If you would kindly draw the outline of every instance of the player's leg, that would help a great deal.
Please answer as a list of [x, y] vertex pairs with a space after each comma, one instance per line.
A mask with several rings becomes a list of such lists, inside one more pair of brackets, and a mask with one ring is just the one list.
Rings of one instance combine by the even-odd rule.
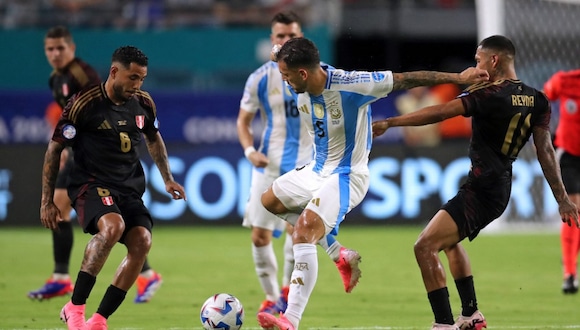
[[67, 149], [64, 149], [62, 154], [63, 162], [56, 181], [53, 200], [60, 212], [63, 221], [58, 223], [58, 229], [52, 231], [52, 240], [54, 267], [53, 273], [41, 288], [28, 292], [28, 298], [41, 300], [66, 295], [72, 293], [73, 288], [69, 274], [69, 265], [73, 242], [73, 231], [70, 216], [72, 209], [71, 203], [66, 189], [67, 177], [71, 171], [73, 164], [72, 158], [68, 157]]
[[460, 297], [462, 308], [460, 316], [455, 320], [455, 325], [461, 329], [480, 329], [487, 326], [485, 318], [482, 313], [478, 310], [478, 306], [470, 262], [467, 254], [461, 243], [459, 243], [444, 250], [448, 259], [450, 271], [454, 278], [456, 287]]
[[[580, 247], [580, 230], [574, 226], [569, 226], [565, 223], [562, 223], [560, 236], [561, 244], [563, 271], [563, 278], [562, 290], [564, 294], [573, 294], [578, 292], [578, 278], [577, 274], [578, 254]], [[577, 205], [580, 205], [580, 157], [574, 156], [568, 153], [563, 152], [560, 157], [559, 161], [561, 169], [562, 179], [571, 201]]]
[[253, 169], [249, 199], [248, 200], [242, 225], [251, 229], [252, 251], [252, 256], [257, 277], [265, 297], [260, 306], [257, 312], [264, 312], [278, 315], [281, 310], [277, 304], [281, 294], [280, 286], [278, 280], [278, 264], [272, 241], [272, 237], [278, 237], [282, 235], [286, 226], [286, 222], [264, 208], [261, 201], [261, 193], [271, 185], [275, 178]]
[[[60, 314], [61, 320], [66, 323], [69, 329], [85, 329], [85, 310], [86, 302], [96, 282], [96, 277], [102, 269], [114, 245], [121, 237], [125, 228], [125, 225], [120, 213], [106, 213], [98, 218], [95, 225], [94, 216], [91, 215], [102, 213], [102, 207], [103, 205], [101, 201], [95, 202], [94, 198], [94, 194], [90, 194], [93, 190], [88, 190], [90, 197], [84, 198], [82, 203], [77, 203], [77, 207], [82, 207], [83, 211], [76, 214], [87, 214], [87, 221], [83, 218], [79, 216], [79, 221], [83, 227], [84, 231], [94, 235], [89, 241], [86, 246], [80, 271], [78, 273], [71, 299], [62, 309]], [[115, 204], [109, 207], [117, 212], [119, 211]]]
[[421, 233], [414, 246], [414, 251], [417, 262], [420, 269], [424, 284], [435, 319], [435, 325], [449, 325], [454, 324], [454, 319], [450, 304], [448, 289], [446, 283], [446, 276], [444, 268], [439, 257], [439, 252], [456, 244], [459, 242], [459, 236], [456, 224], [447, 211], [441, 209], [435, 215]]
[[[151, 218], [149, 214], [132, 214], [123, 207], [126, 215], [124, 217], [126, 229], [119, 241], [125, 245], [127, 249], [127, 255], [118, 267], [112, 282], [107, 289], [100, 303], [96, 313], [88, 320], [87, 324], [97, 329], [106, 329], [106, 320], [115, 312], [125, 299], [127, 292], [135, 282], [142, 268], [151, 247], [152, 238], [151, 234], [152, 222]], [[144, 208], [142, 212], [147, 212]]]

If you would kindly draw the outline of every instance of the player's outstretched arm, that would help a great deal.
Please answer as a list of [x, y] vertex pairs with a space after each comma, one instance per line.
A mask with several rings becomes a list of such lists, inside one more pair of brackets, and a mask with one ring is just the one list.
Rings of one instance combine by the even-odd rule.
[[463, 84], [472, 84], [489, 80], [489, 76], [488, 71], [471, 67], [460, 73], [451, 73], [432, 71], [419, 71], [399, 73], [393, 73], [393, 90], [402, 90], [420, 86], [429, 86], [446, 83]]
[[388, 128], [398, 126], [419, 126], [426, 125], [442, 121], [465, 113], [463, 104], [460, 99], [455, 99], [444, 104], [429, 106], [407, 114], [388, 118], [383, 120], [376, 121], [372, 123], [373, 138], [379, 136], [385, 133]]
[[551, 140], [550, 132], [546, 129], [537, 127], [534, 127], [533, 133], [534, 145], [535, 145], [538, 159], [545, 177], [559, 206], [559, 211], [562, 221], [580, 228], [578, 207], [570, 201], [561, 178], [561, 172], [556, 158], [554, 149]]
[[184, 188], [174, 180], [173, 175], [171, 174], [166, 147], [161, 135], [158, 131], [155, 135], [149, 136], [145, 135], [146, 144], [149, 152], [160, 172], [165, 184], [166, 191], [171, 194], [173, 199], [187, 199]]
[[47, 228], [53, 230], [58, 229], [58, 221], [62, 219], [59, 209], [56, 206], [53, 201], [56, 178], [59, 170], [61, 153], [65, 146], [52, 140], [51, 140], [48, 145], [45, 155], [42, 173], [42, 191], [41, 196], [40, 219], [42, 224]]

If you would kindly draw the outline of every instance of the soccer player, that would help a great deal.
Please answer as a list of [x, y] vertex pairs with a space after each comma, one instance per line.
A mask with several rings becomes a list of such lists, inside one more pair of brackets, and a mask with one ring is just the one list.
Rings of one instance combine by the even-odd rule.
[[[559, 120], [555, 135], [554, 143], [557, 148], [556, 153], [559, 158], [562, 179], [570, 200], [577, 205], [580, 205], [580, 90], [580, 69], [565, 72], [561, 71], [554, 74], [544, 85], [544, 91], [549, 100], [559, 101]], [[563, 294], [573, 294], [578, 292], [578, 278], [577, 274], [578, 256], [580, 249], [580, 229], [563, 223], [561, 227], [561, 244], [564, 279], [562, 287]]]
[[[55, 184], [61, 151], [67, 146], [71, 146], [74, 153], [74, 165], [67, 188], [83, 231], [93, 236], [86, 246], [83, 259], [75, 284], [71, 300], [62, 308], [60, 316], [70, 329], [107, 329], [106, 321], [117, 309], [125, 298], [126, 293], [138, 277], [151, 246], [151, 230], [153, 222], [149, 212], [143, 203], [142, 196], [145, 190], [145, 176], [140, 163], [138, 148], [144, 136], [149, 153], [160, 171], [167, 192], [175, 199], [186, 199], [183, 187], [174, 180], [169, 167], [166, 147], [157, 128], [156, 107], [150, 95], [140, 89], [147, 74], [148, 58], [137, 47], [125, 46], [114, 51], [108, 78], [104, 83], [85, 89], [74, 95], [65, 108], [46, 150], [42, 176], [42, 195], [40, 213], [41, 221], [45, 227], [53, 230], [57, 228], [61, 215], [53, 200]], [[95, 314], [85, 324], [85, 305], [99, 274], [113, 247], [118, 241], [127, 247], [127, 255], [120, 265]]]
[[[512, 180], [512, 164], [532, 134], [538, 159], [546, 179], [558, 204], [562, 222], [578, 227], [578, 209], [570, 200], [563, 185], [549, 131], [550, 105], [545, 95], [539, 91], [524, 84], [517, 77], [514, 64], [516, 51], [512, 42], [504, 36], [495, 35], [484, 39], [477, 48], [475, 58], [478, 68], [489, 72], [490, 81], [472, 85], [455, 99], [444, 104], [427, 107], [410, 114], [390, 118], [373, 123], [373, 135], [382, 135], [388, 127], [426, 125], [460, 115], [472, 117], [473, 131], [469, 151], [471, 166], [466, 183], [462, 185], [457, 195], [441, 207], [421, 233], [414, 246], [414, 250], [435, 319], [432, 329], [482, 329], [488, 324], [478, 308], [470, 262], [467, 254], [460, 242], [466, 238], [475, 239], [480, 231], [503, 213], [509, 202]], [[439, 251], [444, 251], [461, 300], [462, 308], [461, 315], [454, 321], [449, 299], [445, 271], [439, 256]]]
[[[247, 80], [237, 121], [237, 127], [240, 143], [244, 149], [245, 155], [253, 166], [251, 190], [243, 225], [252, 229], [252, 251], [256, 272], [262, 288], [266, 296], [258, 311], [277, 314], [286, 310], [289, 280], [294, 264], [290, 233], [292, 229], [289, 225], [284, 248], [284, 265], [281, 291], [279, 287], [277, 277], [278, 266], [272, 243], [272, 237], [278, 237], [284, 229], [285, 222], [265, 209], [261, 202], [261, 195], [277, 177], [299, 166], [307, 164], [313, 158], [312, 140], [307, 131], [305, 125], [301, 124], [295, 101], [282, 78], [276, 62], [270, 60], [252, 73]], [[334, 261], [341, 275], [346, 292], [351, 292], [359, 280], [360, 272], [358, 265], [360, 258], [358, 252], [343, 247], [330, 235], [320, 243]], [[291, 38], [302, 37], [300, 18], [294, 12], [282, 12], [275, 15], [272, 20], [270, 39], [273, 45], [283, 44]], [[259, 149], [255, 150], [251, 125], [259, 110], [264, 125]]]
[[[101, 81], [96, 70], [75, 55], [76, 47], [71, 32], [65, 26], [55, 26], [47, 31], [44, 40], [44, 49], [47, 60], [53, 69], [49, 79], [49, 83], [56, 105], [47, 108], [46, 119], [54, 127], [62, 115], [62, 110], [73, 95], [87, 87], [99, 84]], [[73, 243], [73, 232], [70, 217], [72, 207], [66, 188], [67, 181], [73, 165], [73, 156], [70, 148], [65, 148], [61, 156], [61, 165], [55, 185], [54, 201], [59, 209], [62, 220], [58, 224], [58, 229], [52, 231], [54, 270], [52, 275], [41, 288], [28, 292], [28, 298], [42, 300], [73, 293], [73, 288], [69, 274], [69, 264]], [[137, 293], [134, 301], [139, 304], [149, 301], [162, 283], [161, 275], [153, 270], [146, 259], [142, 270], [137, 280]]]
[[318, 269], [316, 242], [328, 234], [337, 234], [341, 223], [349, 211], [361, 202], [368, 190], [369, 184], [368, 158], [372, 143], [370, 104], [396, 89], [406, 89], [418, 86], [442, 83], [472, 83], [487, 79], [487, 73], [483, 70], [471, 68], [459, 74], [424, 71], [405, 73], [353, 71], [349, 72], [320, 64], [319, 52], [314, 43], [305, 38], [295, 38], [286, 42], [275, 56], [283, 79], [293, 88], [300, 116], [314, 140], [315, 158], [309, 164], [280, 176], [262, 195], [262, 201], [267, 210], [278, 215], [295, 226], [292, 236], [295, 265], [291, 280], [287, 311], [278, 318], [268, 313], [258, 313], [258, 322], [262, 328], [297, 329], [317, 279]]

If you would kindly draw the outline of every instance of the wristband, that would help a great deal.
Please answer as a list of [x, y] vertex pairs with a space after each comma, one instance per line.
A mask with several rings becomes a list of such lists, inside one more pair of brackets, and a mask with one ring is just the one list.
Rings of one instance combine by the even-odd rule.
[[250, 146], [244, 149], [244, 154], [247, 159], [249, 159], [250, 154], [256, 151], [257, 150], [253, 147], [255, 146]]

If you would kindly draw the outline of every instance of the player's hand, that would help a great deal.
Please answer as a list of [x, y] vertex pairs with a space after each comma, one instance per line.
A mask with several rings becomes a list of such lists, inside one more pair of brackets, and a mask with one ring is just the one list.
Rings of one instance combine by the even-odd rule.
[[258, 151], [253, 151], [255, 152], [250, 153], [248, 157], [248, 159], [252, 164], [254, 166], [258, 168], [262, 168], [267, 166], [269, 163], [269, 159], [262, 153]]
[[373, 138], [376, 137], [377, 137], [385, 133], [389, 126], [388, 120], [385, 119], [385, 120], [376, 121], [372, 123], [372, 130]]
[[166, 188], [166, 191], [171, 195], [174, 200], [178, 200], [180, 199], [187, 200], [185, 192], [183, 186], [178, 183], [174, 181], [169, 181], [165, 184]]
[[579, 211], [577, 206], [568, 199], [566, 199], [559, 203], [559, 212], [561, 216], [562, 221], [566, 223], [570, 226], [574, 225], [576, 228], [580, 228], [579, 215]]
[[58, 229], [58, 222], [63, 221], [61, 214], [59, 210], [52, 200], [51, 202], [45, 204], [41, 204], [40, 213], [40, 218], [41, 222], [44, 226], [44, 227], [49, 229], [54, 230]]
[[489, 74], [486, 70], [480, 69], [473, 67], [469, 67], [459, 74], [460, 78], [461, 84], [472, 84], [481, 82], [490, 80], [489, 79]]
[[274, 44], [276, 45], [273, 45], [270, 55], [270, 59], [275, 62], [277, 62], [277, 55], [279, 52], [282, 46], [283, 45], [278, 44]]

